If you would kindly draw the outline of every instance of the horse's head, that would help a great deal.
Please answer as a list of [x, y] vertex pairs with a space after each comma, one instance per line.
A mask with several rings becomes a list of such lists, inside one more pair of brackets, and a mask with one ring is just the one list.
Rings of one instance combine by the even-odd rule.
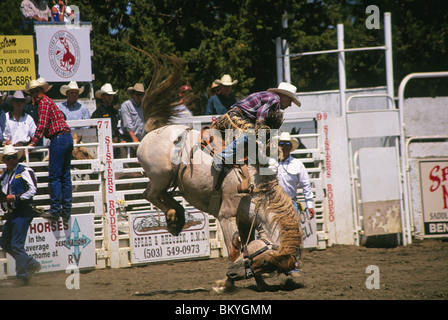
[[[252, 196], [251, 201], [251, 211], [256, 223], [261, 239], [254, 240], [248, 243], [244, 248], [243, 252], [237, 260], [229, 266], [227, 273], [228, 278], [232, 280], [238, 280], [276, 271], [282, 273], [286, 273], [294, 269], [299, 255], [303, 240], [299, 218], [294, 209], [291, 198], [285, 193], [279, 184], [275, 176], [259, 176], [255, 174], [253, 177], [255, 185], [255, 192]], [[252, 167], [249, 172], [254, 172]]]

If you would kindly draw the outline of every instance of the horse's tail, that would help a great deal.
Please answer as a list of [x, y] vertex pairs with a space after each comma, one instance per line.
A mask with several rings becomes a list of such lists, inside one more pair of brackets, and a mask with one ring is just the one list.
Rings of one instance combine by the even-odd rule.
[[[146, 90], [142, 105], [146, 131], [149, 132], [169, 124], [172, 118], [176, 113], [175, 107], [179, 105], [179, 98], [178, 91], [182, 74], [184, 69], [184, 64], [183, 60], [173, 54], [169, 55], [163, 55], [162, 58], [157, 57], [145, 51], [130, 45], [133, 48], [145, 54], [150, 58], [154, 65], [154, 74], [151, 82]], [[173, 68], [170, 74], [167, 76], [168, 73], [162, 59], [168, 60], [172, 64]]]

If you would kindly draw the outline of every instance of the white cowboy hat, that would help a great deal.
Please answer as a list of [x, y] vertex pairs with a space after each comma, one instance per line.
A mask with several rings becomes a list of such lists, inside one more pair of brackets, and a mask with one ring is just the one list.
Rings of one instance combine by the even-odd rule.
[[144, 85], [140, 83], [136, 83], [133, 87], [129, 87], [127, 90], [128, 94], [130, 94], [134, 91], [138, 92], [145, 93]]
[[23, 150], [16, 150], [13, 145], [6, 145], [5, 144], [4, 149], [2, 154], [0, 154], [0, 161], [3, 161], [3, 157], [8, 155], [12, 155], [17, 154], [17, 157], [20, 159], [23, 153]]
[[233, 80], [229, 74], [224, 74], [221, 79], [218, 79], [213, 82], [219, 85], [228, 86], [232, 86], [238, 83], [238, 80], [231, 81]]
[[84, 86], [83, 85], [80, 89], [78, 86], [77, 82], [73, 81], [72, 81], [65, 85], [61, 86], [60, 90], [61, 94], [65, 95], [66, 97], [66, 92], [69, 90], [78, 90], [80, 96], [82, 94], [84, 90]]
[[293, 85], [285, 82], [281, 82], [278, 87], [279, 88], [271, 88], [266, 91], [283, 94], [289, 96], [298, 107], [302, 106], [299, 100], [296, 95], [297, 88]]
[[15, 91], [14, 95], [9, 95], [6, 99], [6, 103], [11, 104], [12, 104], [13, 100], [17, 99], [18, 100], [24, 100], [26, 105], [28, 103], [31, 101], [31, 97], [29, 96], [25, 97], [22, 91], [20, 89], [19, 91]]
[[292, 146], [291, 152], [292, 151], [296, 150], [299, 146], [299, 141], [295, 138], [293, 138], [291, 137], [289, 132], [282, 132], [279, 138], [279, 142], [284, 141], [291, 142]]
[[95, 93], [95, 95], [97, 98], [101, 98], [103, 94], [115, 95], [118, 91], [116, 91], [114, 92], [111, 84], [109, 83], [107, 83], [103, 85], [99, 91], [98, 89]]
[[44, 91], [45, 92], [46, 92], [52, 88], [52, 85], [49, 85], [44, 78], [40, 78], [36, 80], [32, 80], [26, 84], [25, 91], [28, 94], [30, 94], [30, 90], [31, 90], [38, 87], [42, 87]]

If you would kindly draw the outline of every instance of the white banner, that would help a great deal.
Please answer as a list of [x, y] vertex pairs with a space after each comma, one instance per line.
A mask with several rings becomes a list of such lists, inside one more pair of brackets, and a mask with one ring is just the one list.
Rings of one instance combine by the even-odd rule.
[[91, 63], [90, 36], [91, 26], [82, 24], [75, 26], [60, 24], [45, 24], [41, 25], [35, 25], [37, 47], [37, 51], [39, 56], [39, 76], [44, 78], [49, 82], [65, 82], [72, 81], [89, 82], [93, 81]]
[[166, 222], [164, 213], [158, 215], [157, 213], [135, 214], [131, 215], [130, 227], [131, 239], [131, 263], [140, 263], [182, 259], [200, 257], [208, 257], [210, 254], [210, 243], [209, 238], [208, 215], [200, 211], [186, 211], [185, 216], [186, 220], [185, 225], [182, 231], [178, 236], [174, 236], [169, 233], [166, 228]]
[[316, 225], [316, 218], [311, 219], [308, 211], [301, 211], [300, 214], [300, 220], [302, 228], [303, 236], [303, 247], [306, 248], [316, 248], [318, 245]]
[[[25, 245], [25, 249], [26, 253], [41, 263], [42, 267], [40, 272], [44, 272], [64, 270], [70, 265], [75, 265], [79, 268], [95, 267], [95, 240], [93, 218], [93, 214], [81, 214], [79, 215], [73, 215], [67, 223], [64, 223], [61, 218], [59, 221], [51, 221], [41, 218], [34, 218], [30, 225]], [[15, 275], [15, 260], [8, 254], [7, 275]]]

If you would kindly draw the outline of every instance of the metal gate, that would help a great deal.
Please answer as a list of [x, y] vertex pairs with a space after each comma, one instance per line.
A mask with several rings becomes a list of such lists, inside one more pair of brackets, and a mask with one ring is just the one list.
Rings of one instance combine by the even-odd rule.
[[[399, 141], [402, 131], [400, 123], [399, 109], [394, 108], [394, 99], [387, 95], [353, 95], [347, 101], [346, 119], [351, 180], [353, 199], [355, 230], [355, 239], [358, 245], [369, 236], [401, 233], [404, 224], [403, 187], [402, 177], [404, 173], [400, 163]], [[383, 109], [373, 106], [367, 110], [350, 110], [351, 102], [356, 98], [370, 98], [373, 97], [383, 97], [389, 100], [385, 104], [393, 107], [387, 109]]]
[[[302, 228], [307, 241], [305, 241], [305, 247], [316, 247], [322, 249], [326, 248], [329, 237], [328, 232], [328, 219], [325, 186], [325, 172], [324, 158], [325, 130], [322, 120], [322, 114], [314, 112], [300, 112], [296, 113], [285, 113], [285, 118], [281, 130], [290, 132], [291, 136], [297, 138], [300, 143], [299, 148], [291, 153], [295, 157], [300, 159], [303, 163], [310, 177], [311, 184], [314, 197], [315, 211], [315, 218], [311, 220], [307, 217], [302, 217]], [[303, 190], [299, 188], [297, 196], [299, 202], [304, 204], [305, 200], [303, 194]]]

